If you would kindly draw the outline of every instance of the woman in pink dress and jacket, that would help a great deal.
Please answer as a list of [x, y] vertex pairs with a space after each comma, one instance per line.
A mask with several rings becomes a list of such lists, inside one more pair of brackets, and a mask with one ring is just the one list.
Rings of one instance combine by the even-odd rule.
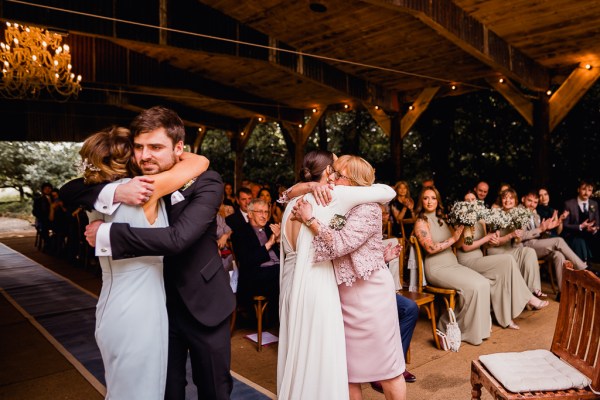
[[[332, 259], [340, 294], [346, 342], [350, 399], [362, 399], [361, 383], [380, 381], [387, 399], [406, 399], [406, 385], [402, 374], [405, 368], [398, 321], [394, 281], [384, 261], [384, 246], [381, 239], [381, 209], [378, 204], [370, 203], [357, 206], [348, 212], [345, 217], [337, 216], [331, 222], [316, 220], [312, 215], [312, 206], [301, 199], [294, 208], [295, 217], [305, 223], [314, 234], [315, 262]], [[334, 162], [336, 185], [357, 186], [369, 186], [375, 181], [374, 170], [368, 162], [357, 156], [343, 156]]]

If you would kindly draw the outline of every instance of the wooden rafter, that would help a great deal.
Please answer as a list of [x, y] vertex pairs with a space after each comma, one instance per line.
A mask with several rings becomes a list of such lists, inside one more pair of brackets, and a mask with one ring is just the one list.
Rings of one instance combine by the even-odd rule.
[[576, 68], [572, 72], [566, 80], [562, 84], [558, 90], [552, 95], [549, 102], [550, 114], [550, 131], [552, 131], [564, 118], [568, 113], [577, 103], [580, 99], [600, 77], [600, 67], [591, 67], [588, 70], [583, 63]]
[[372, 117], [387, 136], [391, 136], [391, 119], [387, 114], [382, 108], [365, 103], [363, 103], [364, 106], [369, 112]]
[[318, 107], [307, 122], [301, 126], [283, 122], [282, 124], [284, 129], [286, 130], [294, 145], [294, 172], [296, 173], [300, 170], [303, 160], [306, 142], [317, 126], [321, 118], [325, 115], [327, 109], [326, 105], [321, 107]]
[[197, 134], [192, 147], [192, 152], [194, 153], [198, 153], [201, 147], [201, 145], [206, 135], [206, 130], [207, 132], [206, 126], [199, 126], [197, 130]]
[[444, 38], [457, 46], [467, 53], [495, 70], [521, 83], [532, 90], [544, 90], [548, 87], [550, 80], [547, 69], [512, 46], [450, 0], [365, 0], [368, 2], [380, 6], [384, 6], [396, 10], [404, 10], [414, 16], [434, 30]]
[[506, 79], [500, 82], [499, 78], [491, 78], [487, 80], [490, 85], [507, 100], [526, 121], [529, 125], [533, 125], [534, 122], [533, 117], [533, 105], [532, 101], [521, 93], [519, 89]]
[[430, 87], [424, 89], [420, 94], [416, 100], [412, 105], [412, 109], [404, 115], [401, 121], [401, 129], [400, 134], [403, 139], [409, 131], [414, 125], [418, 119], [425, 111], [436, 94], [439, 91], [440, 87]]

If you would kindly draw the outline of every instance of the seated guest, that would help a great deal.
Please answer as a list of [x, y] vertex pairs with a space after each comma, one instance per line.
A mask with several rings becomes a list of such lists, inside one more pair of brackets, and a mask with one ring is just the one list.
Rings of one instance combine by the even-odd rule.
[[239, 303], [244, 306], [251, 306], [253, 295], [261, 295], [266, 296], [271, 306], [266, 308], [272, 322], [277, 320], [279, 297], [279, 269], [280, 265], [279, 252], [280, 226], [276, 224], [267, 225], [269, 214], [269, 206], [263, 199], [253, 199], [248, 205], [249, 224], [241, 224], [236, 227], [231, 238], [239, 270], [238, 288], [237, 293]]
[[593, 185], [586, 181], [582, 181], [578, 188], [578, 195], [575, 199], [566, 200], [564, 209], [570, 213], [564, 221], [564, 228], [563, 235], [575, 253], [583, 260], [587, 262], [592, 259], [592, 240], [598, 240], [597, 234], [600, 224], [600, 216], [598, 208], [598, 203], [590, 198], [593, 191]]
[[[537, 213], [541, 219], [549, 219], [553, 218], [556, 213], [557, 216], [557, 210], [550, 206], [550, 198], [549, 193], [547, 188], [543, 187], [538, 190], [538, 196], [539, 200], [536, 209]], [[563, 223], [569, 214], [569, 212], [565, 210], [558, 218], [559, 222], [555, 228], [550, 229], [545, 232], [545, 236], [550, 237], [555, 237], [561, 234], [563, 229]]]
[[257, 197], [263, 199], [269, 206], [270, 210], [269, 223], [280, 223], [282, 216], [282, 212], [280, 208], [276, 206], [276, 203], [272, 201], [271, 193], [268, 188], [264, 187], [260, 189]]
[[487, 207], [488, 205], [485, 201], [486, 198], [489, 192], [489, 187], [488, 183], [484, 181], [479, 181], [481, 182], [478, 182], [474, 189], [473, 189], [477, 199], [478, 200], [482, 201]]
[[394, 237], [392, 229], [392, 223], [390, 213], [390, 206], [387, 204], [380, 204], [380, 207], [382, 211], [382, 237], [383, 239], [387, 239], [393, 237]]
[[[417, 215], [414, 232], [420, 244], [427, 254], [424, 261], [424, 268], [427, 281], [432, 285], [440, 287], [454, 289], [461, 293], [458, 297], [455, 309], [456, 318], [462, 334], [462, 340], [474, 345], [480, 345], [482, 341], [490, 336], [491, 324], [490, 311], [490, 285], [488, 280], [478, 273], [467, 267], [460, 264], [452, 250], [452, 246], [458, 243], [463, 231], [464, 227], [459, 227], [455, 230], [451, 230], [445, 219], [440, 193], [433, 187], [425, 187], [420, 194], [415, 211]], [[443, 313], [438, 324], [440, 330], [444, 331], [449, 321], [448, 313]]]
[[53, 189], [51, 193], [52, 202], [49, 213], [49, 221], [52, 232], [48, 249], [51, 254], [63, 257], [66, 244], [66, 241], [69, 229], [70, 217], [70, 213], [67, 212], [67, 208], [64, 206], [63, 202], [59, 197], [59, 193], [57, 189]]
[[[522, 245], [521, 240], [524, 234], [524, 229], [515, 229], [505, 228], [499, 231], [499, 238], [497, 242], [491, 243], [487, 252], [489, 255], [510, 253], [515, 259], [525, 280], [531, 292], [538, 297], [548, 297], [541, 290], [541, 284], [539, 268], [535, 251]], [[518, 205], [518, 199], [516, 191], [510, 188], [501, 193], [502, 207], [502, 211], [507, 212]]]
[[[464, 238], [460, 239], [457, 254], [458, 262], [477, 272], [489, 280], [492, 308], [498, 324], [504, 328], [520, 329], [513, 319], [520, 315], [524, 308], [528, 305], [535, 309], [540, 309], [548, 305], [548, 301], [543, 301], [533, 296], [520, 273], [517, 263], [513, 256], [509, 254], [500, 254], [484, 256], [481, 247], [487, 244], [497, 242], [498, 238], [497, 232], [487, 233], [484, 221], [478, 221], [473, 228], [473, 240], [472, 244], [466, 244]], [[464, 201], [475, 202], [476, 198], [475, 192], [468, 192], [465, 196]]]
[[[544, 233], [557, 227], [562, 222], [555, 211], [549, 219], [543, 219], [537, 214], [536, 210], [538, 203], [538, 194], [534, 191], [530, 191], [525, 197], [525, 205], [533, 214], [532, 220], [526, 228], [521, 242], [526, 246], [535, 250], [538, 259], [546, 259], [553, 265], [560, 291], [562, 280], [563, 266], [575, 267], [578, 270], [587, 269], [586, 263], [581, 260], [561, 237], [548, 237], [544, 238]], [[560, 292], [556, 297], [560, 300]]]
[[233, 193], [233, 187], [231, 183], [226, 182], [225, 184], [224, 182], [224, 193], [225, 197], [223, 203], [223, 204], [231, 206], [234, 206], [235, 202], [236, 202], [235, 197]]
[[226, 223], [225, 218], [233, 212], [232, 207], [222, 203], [216, 216], [217, 228], [217, 243], [225, 270], [229, 271], [233, 270], [233, 255], [231, 250], [228, 246], [228, 242], [232, 233], [231, 228]]
[[[397, 196], [390, 202], [392, 226], [393, 235], [396, 237], [402, 237], [401, 224], [402, 219], [414, 218], [413, 214], [414, 202], [410, 194], [408, 182], [404, 181], [398, 181], [394, 186]], [[412, 229], [411, 232], [406, 232], [407, 237], [411, 235]]]
[[500, 186], [497, 197], [495, 201], [492, 205], [491, 207], [494, 208], [502, 208], [502, 196], [503, 192], [511, 188], [510, 184], [505, 183], [501, 183]]
[[35, 218], [35, 226], [45, 246], [48, 246], [49, 232], [51, 226], [49, 218], [52, 201], [51, 195], [52, 189], [52, 185], [49, 183], [43, 183], [41, 187], [41, 196], [34, 198], [32, 212]]
[[236, 206], [234, 213], [226, 217], [226, 222], [229, 227], [235, 232], [241, 224], [248, 224], [248, 213], [247, 209], [248, 205], [252, 199], [252, 194], [249, 188], [241, 187], [236, 194]]

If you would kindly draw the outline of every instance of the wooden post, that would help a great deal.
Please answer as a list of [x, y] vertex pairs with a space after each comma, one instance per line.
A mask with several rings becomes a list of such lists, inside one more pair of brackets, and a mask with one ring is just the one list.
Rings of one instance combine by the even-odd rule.
[[390, 150], [393, 174], [394, 181], [400, 180], [402, 176], [402, 167], [403, 145], [403, 138], [401, 134], [401, 121], [400, 114], [396, 113], [391, 119], [390, 132]]
[[319, 120], [318, 126], [319, 132], [319, 149], [322, 150], [327, 150], [328, 146], [327, 139], [328, 138], [326, 128], [326, 118], [322, 116]]
[[533, 119], [533, 128], [534, 142], [532, 160], [534, 164], [534, 168], [532, 172], [532, 183], [534, 187], [547, 186], [550, 174], [549, 152], [550, 144], [550, 116], [549, 97], [544, 93], [540, 93], [538, 99], [534, 102]]
[[245, 148], [252, 133], [258, 121], [257, 118], [252, 118], [241, 131], [232, 135], [231, 142], [231, 150], [235, 153], [234, 170], [234, 183], [236, 192], [241, 185], [243, 178], [244, 152]]
[[207, 131], [206, 126], [199, 126], [197, 131], [197, 135], [192, 148], [192, 152], [196, 154], [200, 154], [201, 147]]

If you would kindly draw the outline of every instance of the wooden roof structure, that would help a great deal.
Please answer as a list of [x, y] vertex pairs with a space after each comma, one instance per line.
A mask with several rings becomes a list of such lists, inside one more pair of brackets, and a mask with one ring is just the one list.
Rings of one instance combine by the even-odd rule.
[[[42, 26], [69, 34], [64, 40], [71, 46], [75, 72], [82, 74], [84, 89], [77, 100], [62, 104], [2, 99], [3, 121], [12, 120], [1, 136], [3, 140], [80, 140], [89, 133], [112, 122], [127, 121], [140, 110], [159, 103], [176, 109], [190, 128], [190, 141], [198, 145], [207, 126], [226, 130], [239, 160], [254, 126], [264, 120], [280, 121], [297, 168], [302, 158], [306, 140], [327, 110], [365, 107], [391, 137], [392, 155], [399, 160], [401, 141], [431, 101], [440, 96], [458, 95], [475, 90], [497, 90], [512, 104], [543, 140], [600, 76], [600, 3], [596, 0], [288, 0], [98, 0], [87, 2], [69, 0], [3, 0], [0, 4], [0, 20]], [[545, 163], [543, 145], [537, 161]]]

